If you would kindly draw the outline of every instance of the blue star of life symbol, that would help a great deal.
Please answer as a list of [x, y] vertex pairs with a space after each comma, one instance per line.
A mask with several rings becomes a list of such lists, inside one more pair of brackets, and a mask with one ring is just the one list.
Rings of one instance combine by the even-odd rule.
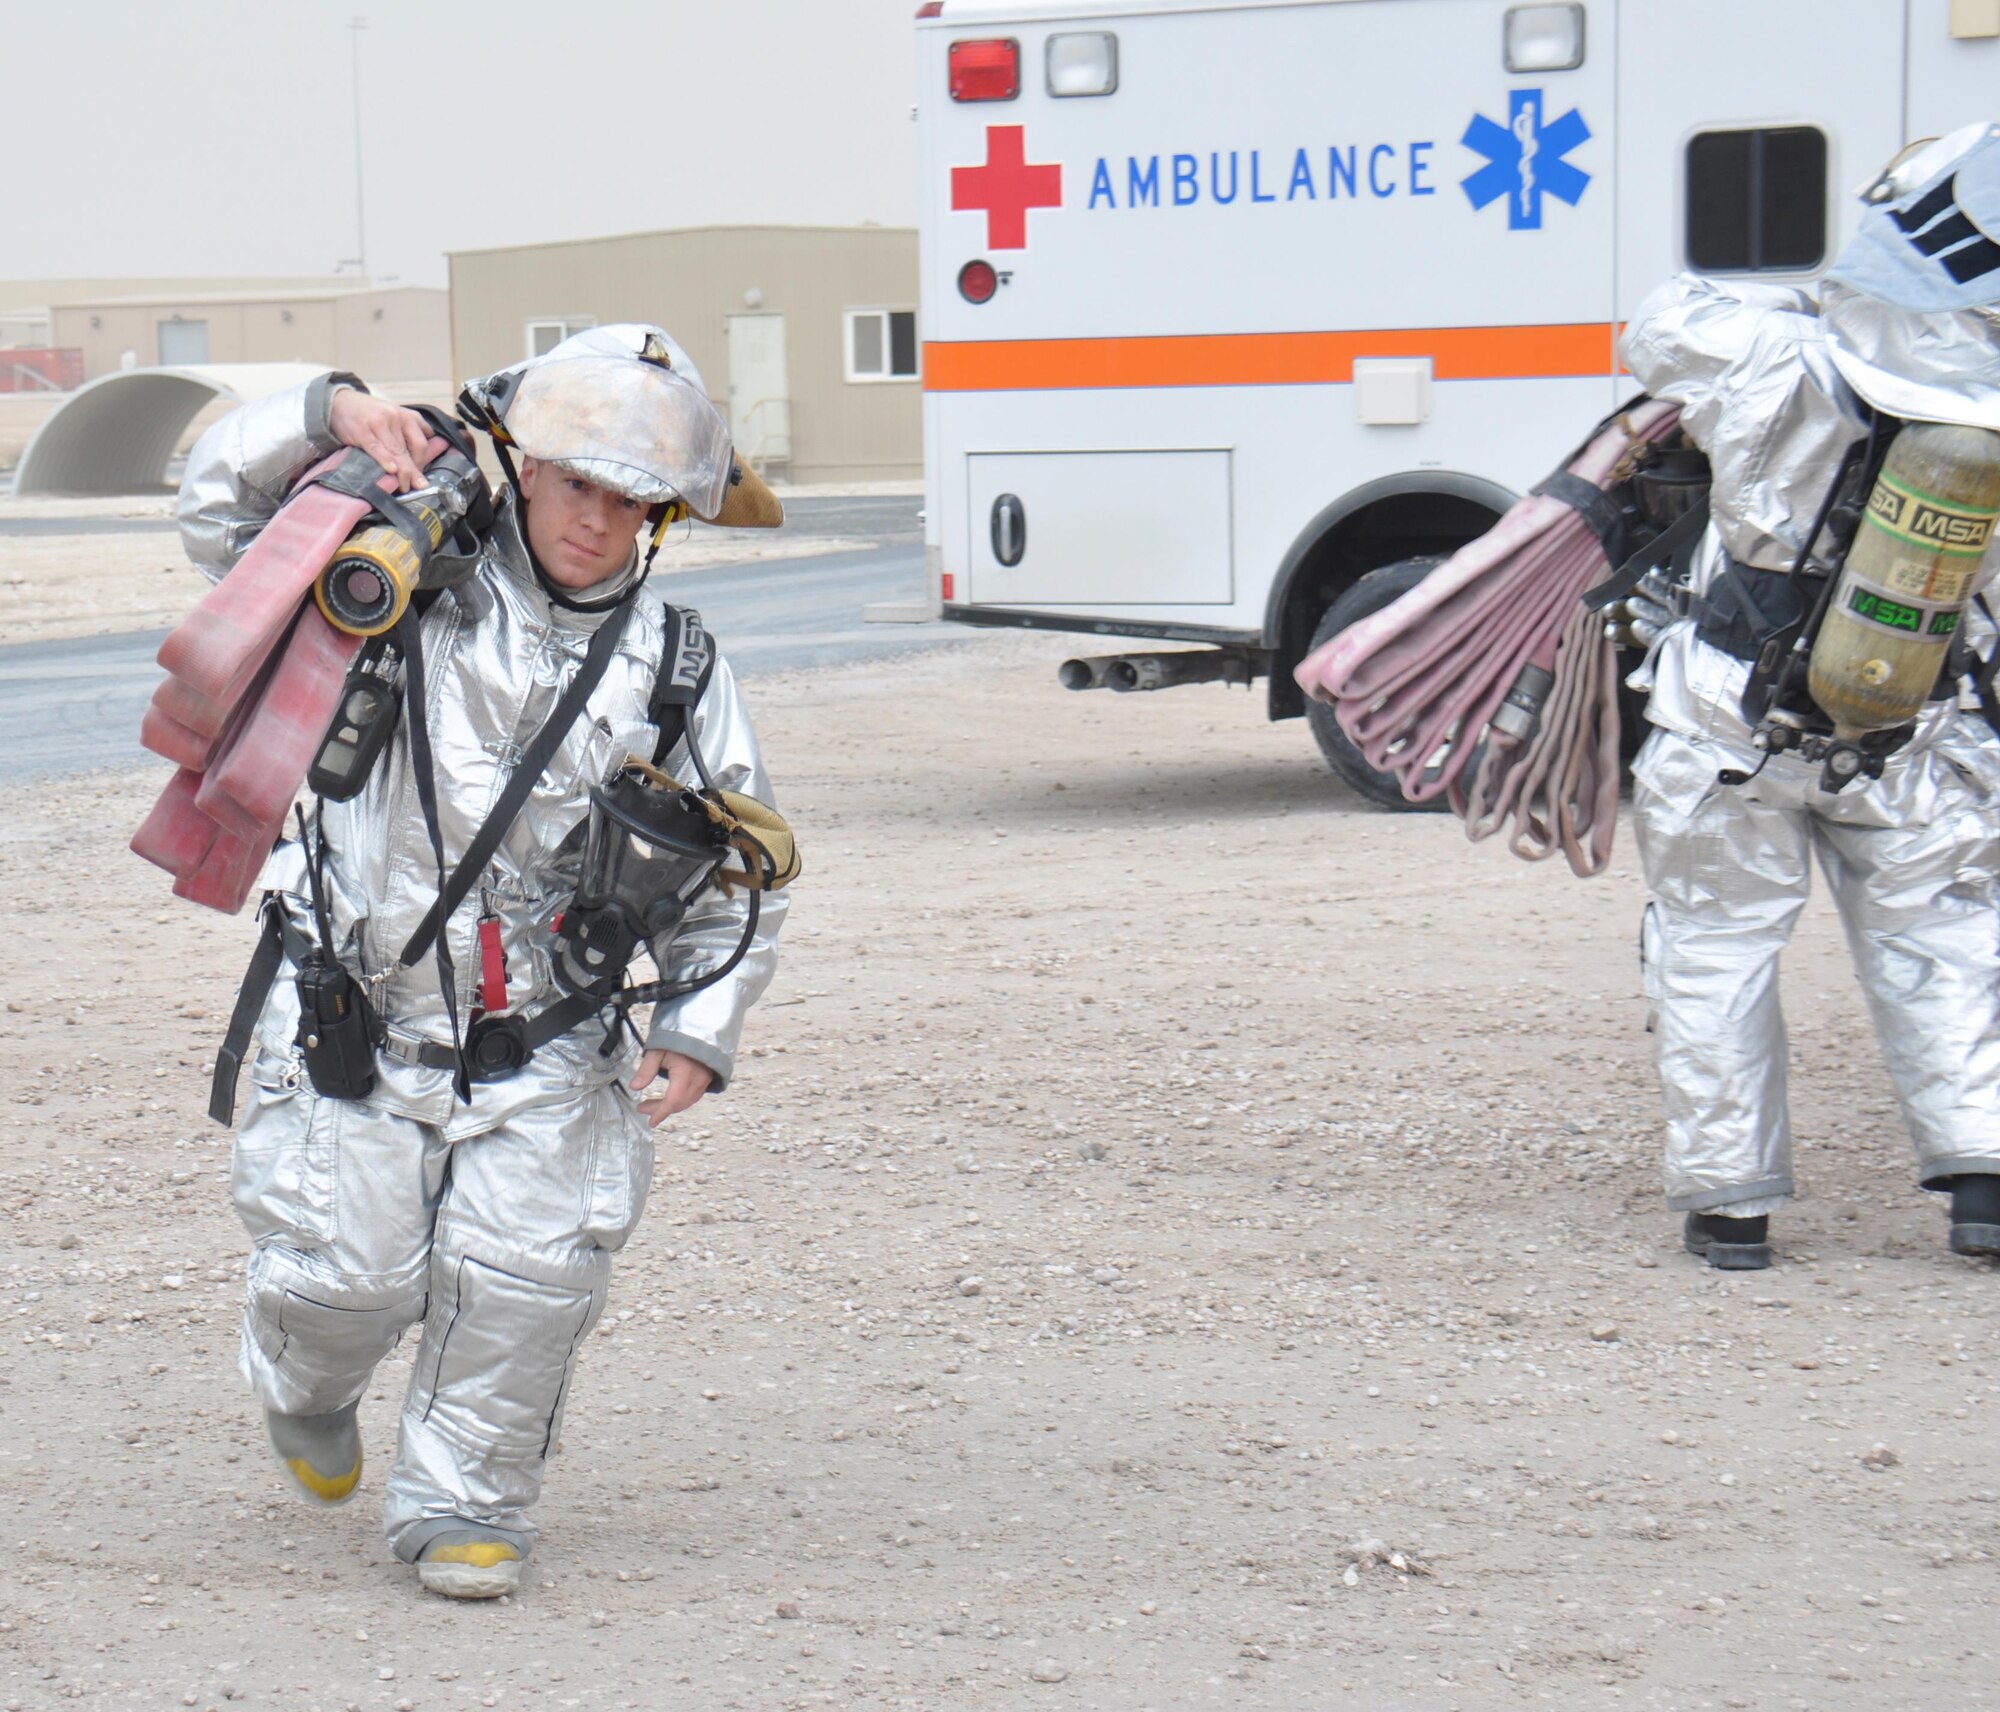
[[1510, 91], [1509, 123], [1504, 127], [1481, 114], [1472, 119], [1460, 142], [1486, 158], [1487, 164], [1460, 181], [1476, 211], [1505, 195], [1510, 230], [1539, 230], [1542, 224], [1542, 196], [1547, 193], [1574, 207], [1592, 176], [1561, 158], [1592, 136], [1588, 126], [1574, 107], [1545, 127], [1543, 123], [1543, 92], [1537, 88]]

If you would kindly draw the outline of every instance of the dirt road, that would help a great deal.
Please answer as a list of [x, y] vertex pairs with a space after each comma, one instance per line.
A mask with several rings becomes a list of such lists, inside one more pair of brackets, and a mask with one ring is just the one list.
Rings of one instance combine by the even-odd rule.
[[246, 927], [185, 908], [121, 848], [158, 775], [0, 794], [0, 1084], [10, 1357], [0, 1370], [0, 1509], [10, 1554], [0, 1599], [0, 1706], [11, 1708], [971, 1708], [1956, 1708], [2000, 1704], [1995, 1272], [1946, 1254], [1941, 1210], [1920, 1194], [1832, 922], [1816, 905], [1788, 965], [1804, 1198], [1776, 1223], [1782, 1261], [1767, 1275], [1716, 1276], [1682, 1254], [1656, 1191], [1654, 1095], [1632, 949], [1639, 898], [1628, 840], [1613, 873], [1589, 884], [1462, 842], [1454, 821], [1370, 812], [1324, 775], [1303, 732], [1220, 686], [1129, 699], [1058, 691], [1052, 639], [761, 682], [759, 723], [807, 853], [782, 967], [732, 1091], [663, 1130], [650, 1214], [614, 1275], [612, 1311], [585, 1357], [523, 1596], [481, 1609], [421, 1597], [378, 1540], [373, 1510], [406, 1368], [392, 1360], [362, 1413], [372, 1468], [362, 1503], [314, 1515], [283, 1496], [232, 1363], [242, 1254], [226, 1193], [227, 1141], [202, 1119], [207, 1064], [248, 945]]

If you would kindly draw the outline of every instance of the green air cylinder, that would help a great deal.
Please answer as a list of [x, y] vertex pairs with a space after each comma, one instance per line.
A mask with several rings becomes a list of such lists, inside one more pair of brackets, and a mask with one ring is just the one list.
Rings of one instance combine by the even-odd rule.
[[1933, 689], [1973, 591], [1975, 578], [2000, 513], [2000, 432], [1956, 425], [1910, 423], [1892, 441], [1836, 585], [1809, 660], [1809, 692], [1844, 739], [1905, 724], [1915, 718]]

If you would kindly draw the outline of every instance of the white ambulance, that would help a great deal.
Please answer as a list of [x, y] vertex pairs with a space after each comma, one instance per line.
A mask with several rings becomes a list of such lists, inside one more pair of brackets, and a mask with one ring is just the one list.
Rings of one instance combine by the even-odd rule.
[[[920, 317], [929, 559], [934, 604], [948, 620], [1201, 646], [1070, 661], [1072, 688], [1267, 679], [1270, 718], [1307, 712], [1290, 670], [1318, 637], [1382, 603], [1491, 522], [1623, 395], [1613, 338], [1641, 295], [1677, 269], [1809, 283], [1852, 231], [1855, 188], [1909, 139], [2000, 116], [2000, 0], [1242, 0], [931, 0], [918, 12], [922, 196]], [[1380, 800], [1400, 800], [1322, 717], [1312, 724], [1336, 771]]]

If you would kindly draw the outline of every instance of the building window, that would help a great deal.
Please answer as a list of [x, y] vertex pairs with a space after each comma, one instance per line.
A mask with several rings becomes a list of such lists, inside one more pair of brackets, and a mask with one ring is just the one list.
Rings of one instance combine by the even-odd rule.
[[1690, 139], [1686, 153], [1686, 253], [1690, 267], [1703, 272], [1793, 272], [1815, 270], [1825, 258], [1827, 221], [1827, 141], [1821, 129], [1805, 127], [1708, 131]]
[[537, 357], [545, 354], [571, 335], [594, 327], [598, 324], [596, 317], [573, 317], [534, 319], [526, 323], [527, 357]]
[[919, 374], [915, 311], [870, 309], [846, 311], [847, 378], [850, 382], [913, 379]]

